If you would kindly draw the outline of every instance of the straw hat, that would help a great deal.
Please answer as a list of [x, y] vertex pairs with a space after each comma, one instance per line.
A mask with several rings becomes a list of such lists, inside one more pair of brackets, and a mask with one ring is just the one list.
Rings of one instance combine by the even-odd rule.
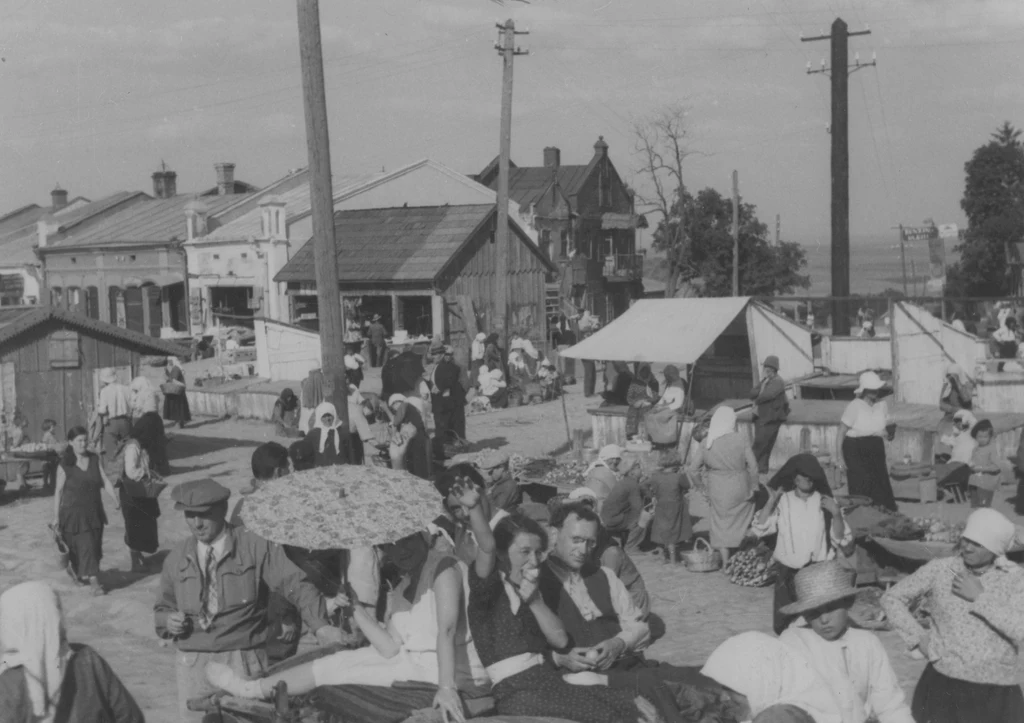
[[837, 562], [831, 561], [809, 565], [798, 572], [794, 580], [797, 601], [783, 607], [779, 610], [786, 615], [798, 615], [836, 601], [855, 596], [858, 590], [853, 586], [850, 573]]
[[859, 375], [859, 385], [855, 392], [858, 395], [865, 391], [876, 391], [881, 389], [885, 386], [885, 382], [873, 371], [867, 371]]

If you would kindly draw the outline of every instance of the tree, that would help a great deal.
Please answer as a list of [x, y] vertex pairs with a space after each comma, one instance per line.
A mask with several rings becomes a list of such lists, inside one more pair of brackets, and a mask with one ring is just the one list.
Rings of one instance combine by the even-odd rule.
[[635, 149], [641, 160], [639, 172], [652, 190], [646, 194], [637, 193], [636, 198], [648, 211], [658, 213], [661, 218], [654, 234], [655, 247], [666, 252], [669, 268], [665, 297], [674, 297], [680, 278], [684, 272], [682, 259], [686, 254], [686, 242], [684, 216], [686, 202], [680, 203], [680, 198], [685, 198], [685, 186], [683, 180], [683, 162], [692, 152], [686, 146], [685, 108], [679, 105], [672, 105], [634, 123]]
[[966, 180], [961, 206], [968, 219], [968, 226], [963, 243], [955, 249], [961, 254], [960, 261], [949, 269], [949, 291], [962, 295], [991, 297], [1007, 295], [1013, 290], [1006, 262], [1006, 247], [1008, 243], [1024, 240], [1024, 146], [1021, 142], [1021, 132], [1007, 121], [991, 137], [989, 142], [975, 150], [971, 158], [965, 165]]

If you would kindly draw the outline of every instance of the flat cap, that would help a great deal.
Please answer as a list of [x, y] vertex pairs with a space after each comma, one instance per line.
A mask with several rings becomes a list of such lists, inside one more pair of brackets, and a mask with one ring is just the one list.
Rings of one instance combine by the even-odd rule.
[[207, 478], [179, 484], [171, 492], [171, 496], [175, 503], [175, 509], [181, 511], [202, 512], [221, 502], [225, 501], [230, 497], [231, 491], [212, 479]]
[[475, 462], [480, 469], [488, 470], [508, 464], [510, 459], [508, 454], [497, 450], [486, 449], [478, 453]]

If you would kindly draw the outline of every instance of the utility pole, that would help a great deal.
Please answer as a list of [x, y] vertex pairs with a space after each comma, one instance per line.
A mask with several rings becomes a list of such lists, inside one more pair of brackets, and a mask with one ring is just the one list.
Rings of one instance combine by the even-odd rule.
[[839, 17], [832, 23], [831, 34], [800, 39], [804, 42], [829, 40], [831, 48], [831, 66], [827, 69], [823, 60], [821, 69], [812, 70], [808, 62], [807, 74], [823, 73], [831, 76], [831, 163], [832, 189], [831, 212], [831, 256], [832, 296], [837, 299], [832, 303], [833, 334], [845, 336], [850, 334], [850, 323], [846, 300], [850, 295], [849, 202], [848, 90], [848, 76], [861, 68], [876, 65], [874, 57], [870, 63], [860, 63], [858, 54], [854, 65], [848, 64], [848, 37], [871, 34], [869, 30], [849, 32], [847, 24]]
[[777, 213], [776, 217], [775, 232], [775, 246], [778, 246], [780, 243], [781, 229], [781, 215]]
[[902, 283], [904, 296], [908, 296], [906, 252], [905, 244], [906, 239], [903, 227], [901, 223], [898, 227], [899, 233], [900, 249], [902, 273]]
[[348, 429], [348, 392], [344, 361], [344, 323], [337, 269], [331, 167], [318, 0], [297, 0], [299, 42], [307, 141], [312, 224], [322, 365], [327, 397], [336, 407], [340, 419]]
[[513, 79], [514, 58], [529, 52], [515, 48], [515, 35], [528, 35], [527, 31], [516, 32], [513, 19], [508, 19], [504, 25], [498, 24], [497, 28], [501, 31], [501, 43], [494, 46], [503, 60], [502, 98], [501, 111], [499, 165], [497, 195], [497, 226], [495, 234], [496, 254], [494, 296], [494, 307], [495, 317], [492, 323], [492, 332], [497, 333], [503, 348], [508, 349], [508, 317], [509, 297], [508, 274], [509, 242], [508, 226], [509, 172], [511, 137]]
[[733, 170], [732, 175], [732, 226], [733, 248], [732, 289], [732, 296], [739, 296], [739, 197], [738, 174], [738, 170]]

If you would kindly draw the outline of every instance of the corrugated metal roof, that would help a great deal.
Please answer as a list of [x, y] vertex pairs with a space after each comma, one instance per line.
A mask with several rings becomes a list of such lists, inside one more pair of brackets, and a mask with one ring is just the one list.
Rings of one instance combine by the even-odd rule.
[[0, 218], [0, 237], [31, 224], [35, 224], [39, 217], [45, 214], [49, 209], [40, 207], [36, 204], [29, 204], [8, 213]]
[[[262, 235], [262, 214], [258, 207], [243, 214], [210, 233], [200, 241], [233, 241], [244, 240]], [[282, 192], [260, 194], [260, 200], [273, 195], [285, 204], [285, 213], [289, 220], [306, 215], [310, 212], [310, 197], [308, 181], [308, 175], [303, 172], [301, 176], [291, 188]], [[361, 187], [386, 177], [389, 173], [375, 173], [334, 177], [332, 185], [332, 195], [335, 200]]]
[[[106, 246], [146, 243], [165, 244], [173, 240], [184, 240], [186, 236], [185, 216], [184, 207], [194, 198], [188, 194], [165, 199], [151, 199], [134, 204], [107, 217], [81, 227], [55, 239], [49, 247], [54, 248], [69, 248], [101, 245]], [[219, 212], [237, 203], [240, 198], [232, 195], [204, 197], [202, 202], [208, 210], [208, 218], [212, 223]]]
[[559, 354], [570, 358], [653, 363], [693, 363], [708, 349], [715, 340], [737, 317], [750, 301], [750, 297], [727, 297], [723, 298], [708, 298], [639, 300], [618, 318], [586, 339]]
[[[341, 211], [335, 213], [335, 234], [338, 253], [338, 273], [340, 282], [391, 281], [431, 283], [467, 239], [495, 210], [495, 205], [467, 205], [460, 206], [376, 209]], [[274, 279], [280, 282], [315, 282], [315, 266], [313, 245], [306, 242]]]
[[65, 310], [47, 306], [18, 307], [0, 315], [0, 354], [8, 352], [18, 336], [39, 325], [52, 320], [58, 321], [65, 325], [81, 330], [87, 330], [126, 346], [154, 355], [178, 356], [186, 353], [187, 349], [179, 344], [149, 336]]

